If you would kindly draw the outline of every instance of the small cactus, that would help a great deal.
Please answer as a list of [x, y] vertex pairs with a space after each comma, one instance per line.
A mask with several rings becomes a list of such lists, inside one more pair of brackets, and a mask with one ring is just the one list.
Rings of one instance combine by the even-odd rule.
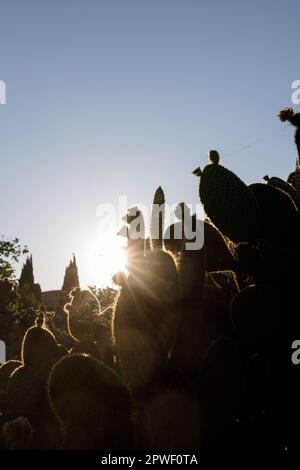
[[209, 163], [216, 164], [218, 164], [220, 160], [220, 156], [218, 151], [214, 150], [210, 150], [209, 153]]
[[26, 332], [23, 339], [21, 353], [21, 358], [23, 363], [27, 366], [31, 366], [40, 365], [47, 362], [52, 359], [60, 356], [60, 352], [55, 338], [53, 334], [47, 329], [42, 327], [43, 321], [41, 321], [43, 316], [41, 313], [37, 318], [35, 326], [29, 328]]
[[2, 431], [5, 439], [7, 443], [9, 449], [14, 450], [29, 450], [33, 435], [33, 429], [30, 423], [26, 418], [22, 417], [18, 417], [18, 418], [10, 422], [6, 422], [3, 426]]

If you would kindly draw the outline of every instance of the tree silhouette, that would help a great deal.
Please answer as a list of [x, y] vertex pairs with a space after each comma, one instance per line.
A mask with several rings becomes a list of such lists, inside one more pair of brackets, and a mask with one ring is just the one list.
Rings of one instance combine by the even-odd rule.
[[62, 291], [69, 293], [72, 289], [76, 287], [80, 287], [79, 280], [78, 272], [75, 255], [73, 253], [73, 258], [71, 259], [69, 264], [66, 268], [65, 273], [62, 289]]
[[32, 255], [27, 257], [26, 261], [23, 265], [19, 281], [19, 287], [22, 305], [27, 308], [30, 307], [36, 307], [40, 304], [41, 300], [41, 289], [39, 284], [34, 282], [33, 267]]

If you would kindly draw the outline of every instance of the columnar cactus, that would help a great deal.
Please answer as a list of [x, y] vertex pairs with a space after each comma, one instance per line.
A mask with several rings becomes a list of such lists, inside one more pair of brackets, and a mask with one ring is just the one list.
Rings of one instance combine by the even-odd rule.
[[151, 215], [150, 230], [150, 234], [152, 250], [156, 249], [161, 250], [163, 247], [164, 222], [165, 204], [165, 197], [163, 189], [159, 186], [156, 191], [154, 196]]
[[136, 207], [130, 208], [122, 219], [127, 223], [121, 229], [117, 234], [127, 238], [127, 262], [126, 266], [129, 272], [133, 275], [138, 275], [140, 268], [140, 263], [142, 262], [145, 252], [145, 225], [144, 218], [142, 212]]

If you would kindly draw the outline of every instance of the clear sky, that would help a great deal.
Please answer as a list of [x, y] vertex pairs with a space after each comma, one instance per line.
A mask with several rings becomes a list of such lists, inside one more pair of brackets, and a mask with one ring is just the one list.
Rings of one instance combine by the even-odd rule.
[[[101, 255], [89, 248], [97, 243], [97, 207], [102, 203], [117, 204], [119, 195], [127, 195], [129, 204], [151, 202], [154, 190], [160, 185], [164, 188], [168, 202], [198, 203], [198, 180], [190, 174], [195, 167], [207, 163], [207, 149], [217, 148], [223, 156], [223, 164], [232, 169], [247, 183], [258, 181], [266, 174], [284, 177], [294, 168], [293, 129], [277, 121], [276, 114], [282, 107], [291, 106], [291, 83], [300, 78], [299, 61], [299, 1], [149, 0], [0, 0], [0, 77], [7, 85], [7, 105], [0, 105], [0, 142], [1, 176], [0, 184], [1, 232], [8, 236], [19, 236], [33, 254], [35, 279], [46, 290], [61, 287], [65, 267], [74, 251], [77, 257], [82, 284], [100, 283]], [[93, 255], [94, 268], [90, 270], [87, 260]]]

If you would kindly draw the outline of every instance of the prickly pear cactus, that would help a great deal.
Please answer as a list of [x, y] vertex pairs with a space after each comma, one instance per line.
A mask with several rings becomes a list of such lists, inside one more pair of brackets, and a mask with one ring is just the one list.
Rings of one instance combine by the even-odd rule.
[[210, 163], [201, 171], [200, 167], [193, 172], [196, 176], [200, 176], [199, 196], [206, 213], [214, 224], [222, 233], [235, 242], [254, 240], [258, 238], [260, 233], [260, 213], [258, 204], [254, 195], [244, 183], [232, 172], [218, 163]]
[[278, 177], [272, 176], [274, 177], [269, 177], [267, 174], [263, 179], [270, 185], [275, 187], [276, 188], [280, 189], [286, 193], [292, 198], [295, 203], [297, 203], [297, 193], [294, 187], [290, 184], [282, 179]]
[[286, 193], [280, 189], [268, 184], [256, 183], [249, 186], [258, 201], [262, 215], [262, 229], [264, 238], [268, 240], [280, 242], [288, 242], [295, 241], [299, 235], [299, 218], [296, 206], [291, 197]]

